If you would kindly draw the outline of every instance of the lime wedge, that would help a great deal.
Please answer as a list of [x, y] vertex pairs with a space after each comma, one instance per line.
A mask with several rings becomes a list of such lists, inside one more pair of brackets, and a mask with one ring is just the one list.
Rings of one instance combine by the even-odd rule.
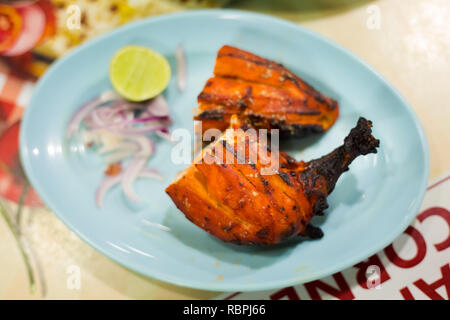
[[165, 89], [169, 82], [171, 74], [171, 70], [168, 62], [166, 58], [160, 54], [150, 49], [139, 46], [126, 46], [117, 51], [110, 63], [110, 79], [113, 86], [118, 93], [125, 98], [132, 101], [143, 101], [155, 97]]

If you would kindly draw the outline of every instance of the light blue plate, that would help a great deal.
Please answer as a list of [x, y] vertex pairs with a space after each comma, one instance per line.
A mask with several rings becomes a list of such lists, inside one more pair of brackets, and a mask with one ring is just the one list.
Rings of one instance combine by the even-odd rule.
[[[429, 171], [429, 154], [424, 132], [414, 112], [392, 86], [375, 71], [346, 50], [316, 34], [290, 23], [267, 16], [237, 11], [213, 10], [175, 14], [149, 19], [128, 25], [82, 46], [55, 63], [39, 82], [24, 117], [20, 139], [21, 157], [26, 171], [32, 183], [46, 203], [70, 229], [99, 251], [121, 264], [142, 274], [182, 286], [221, 291], [245, 291], [269, 289], [302, 283], [326, 276], [355, 264], [387, 246], [406, 228], [418, 211], [425, 192]], [[297, 158], [306, 160], [326, 154], [339, 145], [361, 115], [374, 122], [374, 135], [382, 141], [379, 153], [358, 158], [341, 178], [329, 200], [330, 206], [325, 217], [316, 221], [326, 234], [321, 240], [264, 248], [242, 247], [221, 242], [192, 224], [178, 211], [163, 190], [183, 166], [170, 164], [171, 144], [158, 139], [158, 150], [148, 165], [159, 169], [165, 177], [164, 182], [138, 181], [137, 190], [149, 203], [137, 205], [129, 204], [118, 187], [106, 196], [104, 209], [97, 209], [94, 200], [94, 193], [102, 177], [103, 166], [94, 155], [74, 153], [65, 145], [64, 130], [71, 114], [85, 102], [110, 87], [108, 76], [108, 64], [114, 53], [123, 46], [133, 44], [147, 46], [165, 55], [175, 72], [174, 52], [179, 43], [183, 44], [188, 57], [188, 89], [180, 95], [173, 78], [165, 92], [174, 120], [174, 127], [193, 128], [192, 110], [196, 105], [196, 97], [212, 72], [217, 50], [224, 44], [230, 44], [282, 63], [323, 92], [339, 100], [341, 114], [335, 126], [328, 132], [318, 137], [291, 141], [284, 146]], [[168, 227], [169, 231], [148, 224], [143, 220]]]

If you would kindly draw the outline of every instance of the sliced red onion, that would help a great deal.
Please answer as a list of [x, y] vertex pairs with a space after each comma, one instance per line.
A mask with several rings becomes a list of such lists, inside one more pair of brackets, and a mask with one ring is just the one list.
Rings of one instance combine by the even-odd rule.
[[147, 161], [147, 157], [140, 156], [133, 159], [131, 161], [123, 173], [123, 179], [121, 179], [121, 186], [124, 193], [129, 199], [136, 202], [140, 202], [140, 198], [135, 192], [133, 186], [134, 182], [137, 178], [144, 167]]
[[100, 116], [100, 108], [93, 110], [90, 115], [91, 115], [90, 118], [95, 126], [100, 126], [105, 125], [104, 118], [101, 114]]
[[91, 128], [97, 126], [104, 125], [104, 123], [110, 121], [109, 119], [112, 117], [113, 112], [112, 107], [108, 106], [102, 106], [95, 109], [84, 118], [84, 122], [88, 128]]
[[149, 116], [141, 118], [137, 118], [130, 122], [133, 123], [140, 123], [147, 122], [155, 120], [167, 120], [171, 119], [167, 116], [158, 116], [153, 115]]
[[102, 155], [107, 163], [116, 163], [131, 157], [139, 151], [139, 148], [137, 144], [133, 142], [123, 142], [116, 149], [111, 152], [107, 152], [103, 154]]
[[155, 131], [155, 134], [162, 138], [171, 142], [173, 142], [170, 132], [165, 128], [163, 128], [163, 129]]
[[127, 166], [119, 175], [112, 177], [106, 177], [99, 186], [96, 192], [96, 203], [100, 208], [103, 204], [103, 199], [110, 188], [120, 183], [124, 193], [131, 201], [140, 201], [139, 196], [135, 193], [133, 186], [136, 179], [140, 177], [147, 178], [162, 179], [161, 175], [153, 169], [145, 168], [146, 162], [155, 150], [154, 142], [144, 133], [152, 132], [171, 141], [168, 127], [171, 123], [168, 106], [163, 96], [159, 95], [147, 104], [127, 102], [112, 91], [108, 91], [85, 104], [72, 116], [65, 134], [69, 138], [78, 131], [83, 120], [88, 129], [82, 131], [82, 137], [88, 142], [100, 147], [95, 149], [108, 163], [116, 163], [131, 158]]
[[177, 69], [177, 73], [178, 87], [181, 93], [184, 91], [186, 87], [187, 77], [187, 69], [185, 53], [182, 45], [180, 43], [177, 47], [176, 51]]
[[133, 185], [140, 172], [143, 170], [146, 163], [149, 157], [153, 152], [155, 148], [153, 141], [145, 136], [139, 135], [133, 135], [126, 137], [130, 140], [135, 142], [139, 145], [140, 149], [136, 154], [136, 158], [132, 159], [130, 163], [124, 172], [124, 177], [121, 182], [122, 189], [127, 197], [132, 200], [136, 201], [140, 201], [139, 196], [134, 192]]
[[[133, 124], [146, 123], [146, 122], [155, 121], [161, 122], [162, 121], [170, 121], [170, 118], [167, 116], [149, 116], [141, 118], [137, 118], [133, 119], [133, 114], [124, 114], [121, 120], [117, 121], [113, 121], [109, 123], [101, 123], [98, 121], [94, 122], [98, 125], [93, 125], [91, 129], [99, 130], [100, 129], [115, 129], [113, 128], [119, 129], [119, 132], [122, 127], [125, 131], [135, 129], [135, 127], [132, 127]], [[140, 127], [136, 127], [137, 130]]]
[[[97, 189], [96, 194], [96, 203], [99, 208], [103, 207], [103, 202], [104, 198], [109, 190], [117, 184], [120, 183], [124, 176], [123, 172], [115, 176], [108, 176], [102, 181]], [[139, 173], [138, 178], [146, 178], [162, 180], [163, 178], [156, 170], [149, 168], [145, 168]]]
[[90, 101], [82, 106], [72, 117], [67, 127], [66, 132], [66, 138], [70, 138], [71, 136], [77, 132], [81, 122], [94, 108], [98, 106], [100, 102], [100, 98], [95, 98]]
[[[90, 121], [88, 124], [90, 129], [106, 129], [112, 126], [118, 126], [122, 127], [130, 123], [134, 116], [132, 110], [127, 110], [130, 108], [127, 106], [119, 106], [117, 107], [101, 107], [94, 110], [90, 113], [89, 118], [85, 119]], [[109, 111], [103, 111], [102, 109], [105, 109]]]
[[153, 141], [147, 137], [143, 135], [127, 135], [126, 138], [134, 142], [139, 146], [139, 150], [136, 154], [136, 156], [148, 157], [153, 154], [154, 150], [155, 150], [155, 146]]
[[107, 90], [100, 95], [100, 100], [104, 102], [109, 101], [125, 101], [120, 95], [113, 90]]
[[169, 109], [168, 104], [164, 97], [161, 94], [156, 97], [150, 101], [151, 102], [147, 105], [146, 109], [151, 115], [158, 116], [168, 116], [169, 114]]
[[111, 120], [119, 114], [120, 114], [123, 112], [132, 112], [132, 111], [134, 107], [132, 104], [124, 101], [117, 101], [116, 105], [110, 106], [111, 112], [110, 117], [109, 115], [108, 120]]
[[75, 113], [70, 120], [66, 130], [66, 138], [69, 138], [78, 131], [80, 125], [84, 118], [93, 110], [104, 103], [114, 100], [115, 93], [109, 93], [108, 94], [109, 90], [100, 96], [91, 100], [85, 104], [79, 109]]
[[108, 130], [115, 133], [124, 134], [141, 134], [153, 132], [160, 130], [169, 126], [171, 122], [172, 121], [166, 120], [158, 120], [139, 127], [118, 128], [114, 127], [108, 128]]
[[106, 176], [100, 184], [96, 192], [96, 204], [100, 209], [103, 205], [103, 200], [105, 196], [109, 190], [111, 188], [122, 180], [123, 174], [124, 173], [120, 173], [120, 174], [110, 177], [112, 176]]

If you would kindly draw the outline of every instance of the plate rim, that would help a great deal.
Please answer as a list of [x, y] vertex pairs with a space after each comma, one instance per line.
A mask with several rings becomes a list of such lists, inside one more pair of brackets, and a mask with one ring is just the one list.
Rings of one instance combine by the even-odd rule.
[[[418, 213], [427, 189], [430, 170], [429, 147], [424, 129], [416, 113], [400, 92], [376, 70], [361, 58], [339, 44], [328, 38], [304, 27], [284, 19], [265, 14], [232, 9], [209, 9], [207, 10], [190, 10], [181, 12], [165, 14], [154, 17], [150, 17], [134, 22], [125, 25], [105, 34], [88, 41], [71, 51], [61, 58], [57, 60], [37, 83], [30, 101], [22, 117], [19, 143], [20, 159], [29, 180], [50, 210], [73, 232], [85, 242], [97, 251], [127, 269], [150, 278], [180, 286], [196, 289], [219, 292], [246, 291], [244, 292], [267, 290], [297, 285], [322, 278], [343, 270], [363, 260], [380, 251], [393, 242], [408, 226]], [[351, 58], [376, 77], [389, 88], [402, 104], [413, 121], [414, 126], [419, 136], [421, 145], [425, 169], [422, 176], [418, 194], [414, 206], [408, 209], [403, 219], [396, 226], [390, 234], [362, 253], [354, 255], [338, 264], [323, 268], [320, 272], [314, 273], [299, 279], [293, 278], [256, 283], [227, 284], [226, 282], [212, 282], [188, 280], [177, 276], [173, 277], [169, 274], [160, 272], [156, 269], [143, 268], [140, 264], [135, 263], [131, 260], [122, 260], [117, 250], [93, 241], [61, 214], [56, 210], [50, 196], [43, 192], [38, 178], [34, 176], [30, 158], [27, 154], [27, 140], [24, 128], [28, 127], [29, 117], [29, 111], [34, 103], [36, 94], [58, 68], [62, 64], [73, 56], [102, 40], [113, 37], [117, 34], [151, 23], [157, 23], [164, 20], [171, 19], [175, 20], [192, 16], [202, 17], [207, 16], [219, 19], [230, 18], [241, 20], [251, 23], [255, 20], [260, 20], [270, 23], [275, 23], [283, 27], [295, 30], [316, 38]]]

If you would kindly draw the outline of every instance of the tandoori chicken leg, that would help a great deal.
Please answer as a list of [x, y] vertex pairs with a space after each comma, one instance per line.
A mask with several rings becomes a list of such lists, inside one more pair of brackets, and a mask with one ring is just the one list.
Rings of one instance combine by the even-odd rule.
[[[326, 198], [333, 190], [340, 175], [349, 169], [350, 163], [359, 156], [377, 152], [379, 141], [372, 136], [372, 122], [360, 117], [356, 126], [344, 140], [344, 144], [324, 157], [309, 162], [297, 161], [284, 152], [277, 152], [265, 146], [261, 147], [261, 142], [248, 135], [245, 130], [251, 129], [248, 124], [232, 118], [231, 122], [234, 127], [239, 126], [242, 130], [236, 130], [234, 135], [225, 134], [205, 148], [197, 159], [166, 190], [178, 208], [195, 224], [223, 241], [246, 245], [257, 244], [276, 244], [300, 235], [319, 239], [322, 235], [321, 230], [312, 226], [310, 222], [313, 216], [320, 214], [328, 207]], [[273, 174], [262, 174], [274, 153], [277, 153], [277, 166]]]

